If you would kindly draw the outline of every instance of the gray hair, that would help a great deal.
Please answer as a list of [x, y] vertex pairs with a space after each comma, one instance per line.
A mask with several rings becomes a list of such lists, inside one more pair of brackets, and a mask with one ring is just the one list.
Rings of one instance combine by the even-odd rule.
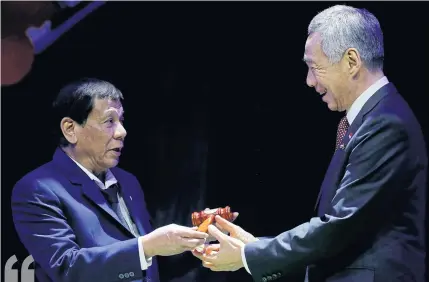
[[321, 37], [321, 46], [324, 53], [332, 64], [337, 63], [340, 61], [347, 49], [352, 48], [357, 49], [364, 64], [371, 71], [383, 69], [384, 50], [383, 35], [378, 19], [371, 13], [364, 9], [360, 9], [344, 5], [337, 5], [324, 10], [317, 14], [310, 23], [308, 29], [308, 35], [315, 33], [319, 33]]

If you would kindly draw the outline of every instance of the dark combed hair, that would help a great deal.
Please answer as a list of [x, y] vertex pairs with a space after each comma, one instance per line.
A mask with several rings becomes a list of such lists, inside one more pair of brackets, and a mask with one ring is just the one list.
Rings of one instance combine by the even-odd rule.
[[65, 139], [59, 126], [61, 121], [64, 117], [68, 117], [72, 119], [80, 125], [84, 125], [89, 115], [93, 109], [95, 99], [100, 99], [123, 100], [123, 96], [120, 90], [118, 89], [112, 84], [106, 81], [93, 78], [84, 78], [65, 85], [59, 92], [53, 104], [53, 108], [56, 125], [55, 133], [59, 139], [60, 146], [65, 146], [69, 145], [68, 141]]

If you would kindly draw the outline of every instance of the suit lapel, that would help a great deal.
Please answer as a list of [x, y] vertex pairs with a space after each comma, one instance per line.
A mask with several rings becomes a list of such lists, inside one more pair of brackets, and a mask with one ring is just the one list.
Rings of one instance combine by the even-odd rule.
[[59, 171], [67, 177], [72, 184], [79, 186], [81, 186], [82, 194], [101, 210], [107, 214], [105, 215], [113, 220], [130, 234], [133, 235], [128, 228], [124, 226], [103, 195], [101, 190], [94, 181], [91, 180], [86, 173], [79, 168], [74, 162], [64, 151], [59, 148], [57, 148], [54, 155], [53, 160], [59, 169]]
[[123, 224], [120, 220], [117, 215], [112, 209], [109, 204], [106, 200], [102, 193], [103, 193], [100, 189], [93, 181], [89, 179], [90, 180], [82, 184], [82, 193], [97, 206], [105, 212], [111, 217], [119, 224], [129, 232], [128, 227], [124, 225]]
[[330, 197], [333, 193], [335, 193], [342, 178], [344, 164], [346, 159], [346, 149], [348, 144], [353, 138], [355, 133], [363, 123], [364, 118], [387, 94], [397, 92], [395, 87], [392, 83], [388, 83], [377, 91], [364, 105], [348, 129], [340, 144], [340, 148], [336, 150], [331, 160], [316, 201], [314, 209], [320, 211], [317, 213], [322, 213], [326, 210], [323, 205]]
[[114, 174], [118, 181], [121, 186], [122, 196], [129, 212], [130, 216], [135, 224], [138, 230], [140, 235], [144, 235], [150, 231], [145, 223], [150, 218], [145, 218], [145, 211], [144, 206], [140, 203], [136, 202], [140, 197], [136, 194], [140, 191], [137, 191], [138, 187], [134, 187], [133, 183], [128, 178], [123, 176], [118, 170], [112, 169], [112, 173]]

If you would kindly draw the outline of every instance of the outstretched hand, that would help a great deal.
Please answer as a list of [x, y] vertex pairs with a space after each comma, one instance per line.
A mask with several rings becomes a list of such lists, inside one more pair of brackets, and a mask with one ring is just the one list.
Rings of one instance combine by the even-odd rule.
[[196, 247], [204, 243], [209, 234], [197, 231], [196, 228], [191, 228], [174, 224], [170, 224], [156, 229], [153, 231], [141, 237], [144, 248], [145, 256], [150, 257], [157, 255], [162, 256], [169, 256], [178, 254], [190, 250], [192, 250]]
[[258, 239], [248, 232], [239, 226], [234, 224], [234, 223], [228, 221], [219, 216], [216, 216], [215, 219], [217, 228], [222, 231], [226, 234], [229, 234], [233, 238], [237, 239], [246, 244], [252, 242], [257, 241]]
[[[235, 238], [233, 238], [225, 234], [216, 227], [214, 225], [210, 225], [208, 230], [209, 234], [215, 238], [220, 243], [215, 245], [211, 245], [206, 248], [211, 250], [211, 252], [205, 252], [202, 254], [193, 250], [192, 254], [203, 261], [203, 266], [212, 270], [213, 271], [236, 271], [244, 266], [242, 260], [241, 256], [242, 248], [244, 248], [245, 243]], [[218, 217], [217, 215], [216, 221]]]
[[[230, 231], [224, 228], [223, 227], [222, 225], [218, 225], [217, 222], [219, 219], [219, 218], [224, 221], [228, 222], [230, 222], [217, 215], [215, 218], [216, 223], [215, 223], [218, 229], [220, 230], [225, 234], [229, 234]], [[218, 240], [213, 236], [209, 235], [209, 236], [206, 241], [206, 243], [208, 243], [213, 242]], [[233, 215], [231, 222], [233, 222], [235, 221], [239, 214], [238, 212], [234, 212]], [[205, 210], [209, 210], [208, 208]]]

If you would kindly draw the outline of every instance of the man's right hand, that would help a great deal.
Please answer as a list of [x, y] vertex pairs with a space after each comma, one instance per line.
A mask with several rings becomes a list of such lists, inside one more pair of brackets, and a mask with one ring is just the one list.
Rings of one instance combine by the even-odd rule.
[[252, 242], [259, 240], [250, 233], [246, 231], [239, 226], [232, 223], [217, 215], [215, 218], [216, 226], [222, 231], [226, 231], [229, 233], [230, 237], [237, 239], [246, 244]]
[[150, 233], [141, 237], [146, 258], [152, 257], [157, 255], [162, 256], [169, 256], [179, 254], [185, 251], [191, 250], [200, 245], [205, 243], [205, 239], [209, 236], [207, 233], [197, 231], [193, 228], [178, 225], [174, 224], [170, 224], [156, 229]]

